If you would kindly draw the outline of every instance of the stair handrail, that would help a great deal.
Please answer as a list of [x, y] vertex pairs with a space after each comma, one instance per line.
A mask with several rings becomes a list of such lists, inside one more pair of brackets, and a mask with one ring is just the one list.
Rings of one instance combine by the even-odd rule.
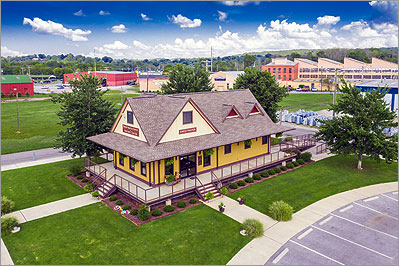
[[215, 171], [211, 171], [211, 182], [215, 184], [214, 185], [219, 189], [220, 187], [221, 189], [222, 183], [215, 173], [213, 172]]
[[[199, 182], [201, 189], [202, 187], [204, 191], [205, 190], [205, 186], [204, 185], [201, 181], [196, 175], [195, 177], [195, 181], [196, 179], [195, 184], [195, 188], [198, 192], [200, 190], [198, 189], [197, 188], [197, 181]], [[202, 194], [203, 193], [199, 193], [200, 196], [202, 200], [206, 200], [205, 199]]]

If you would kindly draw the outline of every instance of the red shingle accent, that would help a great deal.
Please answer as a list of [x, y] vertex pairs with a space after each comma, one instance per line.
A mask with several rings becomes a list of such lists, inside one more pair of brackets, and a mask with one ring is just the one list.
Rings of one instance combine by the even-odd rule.
[[228, 117], [238, 116], [237, 112], [233, 109], [235, 108], [231, 109], [231, 110], [227, 116]]

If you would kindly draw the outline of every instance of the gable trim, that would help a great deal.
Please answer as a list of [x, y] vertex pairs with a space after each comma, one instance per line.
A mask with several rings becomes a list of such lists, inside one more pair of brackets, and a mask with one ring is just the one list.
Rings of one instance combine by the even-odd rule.
[[[231, 105], [232, 107], [224, 116], [223, 120], [222, 121], [223, 123], [226, 119], [233, 118], [239, 118], [243, 119], [243, 117], [236, 107], [234, 106], [236, 105]], [[232, 111], [230, 110], [234, 110], [238, 115], [237, 117], [228, 117], [228, 114]]]
[[127, 106], [127, 97], [124, 102], [117, 115], [117, 119], [115, 119], [113, 126], [111, 128], [110, 132], [114, 132], [114, 131], [122, 116], [120, 115], [126, 110]]
[[[259, 107], [258, 103], [255, 102], [249, 112], [246, 117], [247, 118], [252, 115], [260, 115], [264, 116], [264, 113], [260, 110], [263, 110]], [[255, 108], [260, 112], [256, 113], [251, 113], [254, 108]]]

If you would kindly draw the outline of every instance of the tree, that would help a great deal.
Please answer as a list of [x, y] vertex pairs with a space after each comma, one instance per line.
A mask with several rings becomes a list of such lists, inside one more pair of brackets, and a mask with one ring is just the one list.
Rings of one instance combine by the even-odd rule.
[[299, 58], [301, 57], [301, 54], [297, 52], [292, 52], [290, 56], [291, 56], [292, 59]]
[[234, 89], [249, 89], [266, 112], [273, 122], [277, 122], [276, 113], [278, 109], [278, 104], [282, 99], [288, 95], [288, 88], [285, 86], [281, 87], [277, 82], [273, 76], [267, 71], [263, 71], [255, 69], [250, 68], [246, 68], [243, 74], [239, 74], [234, 85]]
[[82, 156], [86, 153], [88, 156], [97, 154], [103, 148], [92, 142], [86, 140], [87, 137], [107, 132], [109, 131], [113, 124], [116, 111], [113, 103], [102, 97], [107, 91], [101, 91], [99, 87], [103, 80], [93, 75], [82, 75], [81, 79], [69, 80], [73, 91], [69, 93], [64, 92], [51, 98], [53, 102], [60, 104], [60, 110], [57, 114], [60, 119], [59, 124], [65, 128], [58, 133], [55, 148], [62, 148], [62, 152], [69, 152], [73, 154], [72, 156]]
[[209, 74], [205, 69], [200, 67], [197, 63], [193, 68], [182, 64], [178, 64], [170, 69], [168, 82], [162, 85], [161, 88], [163, 94], [186, 93], [190, 92], [211, 91], [213, 87]]
[[363, 154], [377, 161], [381, 160], [380, 155], [384, 158], [387, 163], [397, 160], [397, 136], [385, 136], [383, 133], [384, 128], [397, 127], [398, 123], [394, 121], [396, 114], [388, 109], [384, 100], [386, 90], [382, 89], [368, 92], [363, 95], [352, 85], [348, 84], [342, 79], [343, 84], [338, 90], [342, 93], [336, 104], [330, 106], [330, 110], [332, 110], [339, 115], [330, 120], [325, 120], [319, 128], [319, 132], [315, 134], [316, 139], [325, 141], [331, 152], [335, 154], [353, 154], [358, 160], [357, 168], [362, 170], [362, 164]]
[[244, 59], [244, 68], [253, 66], [254, 63], [256, 59], [256, 56], [254, 55], [245, 54]]

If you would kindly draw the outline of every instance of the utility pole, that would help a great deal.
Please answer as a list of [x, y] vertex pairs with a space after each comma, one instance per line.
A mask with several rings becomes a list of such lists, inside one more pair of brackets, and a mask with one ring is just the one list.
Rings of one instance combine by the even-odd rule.
[[29, 77], [31, 75], [30, 72], [30, 65], [27, 66], [28, 68]]
[[211, 47], [211, 73], [213, 70], [213, 58], [212, 49], [212, 45]]

